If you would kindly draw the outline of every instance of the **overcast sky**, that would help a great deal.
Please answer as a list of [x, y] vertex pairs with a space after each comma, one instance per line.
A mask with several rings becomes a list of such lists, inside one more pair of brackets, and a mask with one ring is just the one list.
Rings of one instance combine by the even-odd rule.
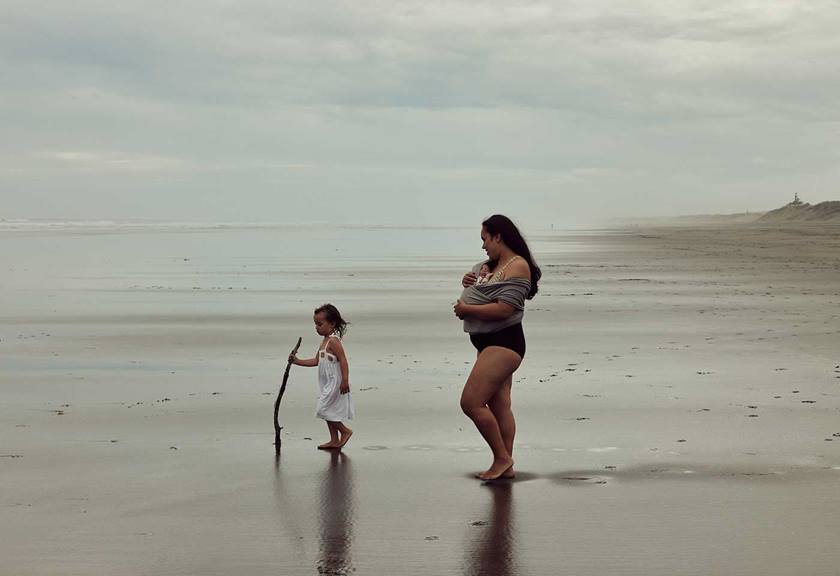
[[536, 225], [574, 225], [606, 217], [761, 210], [780, 206], [798, 192], [809, 202], [840, 198], [840, 5], [836, 0], [581, 1], [555, 2], [315, 1], [49, 2], [0, 0], [0, 218], [145, 219], [213, 221], [314, 221], [404, 224], [469, 224], [496, 211]]

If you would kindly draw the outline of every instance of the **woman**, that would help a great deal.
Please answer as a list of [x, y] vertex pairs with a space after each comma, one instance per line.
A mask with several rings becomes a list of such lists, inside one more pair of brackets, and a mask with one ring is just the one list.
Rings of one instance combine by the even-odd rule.
[[501, 215], [494, 215], [483, 221], [481, 232], [482, 246], [488, 257], [488, 261], [479, 263], [462, 280], [464, 291], [454, 307], [454, 314], [464, 321], [464, 328], [478, 352], [477, 359], [465, 384], [461, 398], [461, 408], [474, 423], [493, 453], [493, 463], [487, 470], [475, 475], [482, 480], [514, 477], [512, 452], [515, 432], [515, 422], [511, 408], [511, 394], [512, 376], [522, 362], [526, 347], [521, 323], [525, 299], [531, 299], [537, 292], [541, 271], [534, 261], [527, 245], [518, 229], [510, 219]]

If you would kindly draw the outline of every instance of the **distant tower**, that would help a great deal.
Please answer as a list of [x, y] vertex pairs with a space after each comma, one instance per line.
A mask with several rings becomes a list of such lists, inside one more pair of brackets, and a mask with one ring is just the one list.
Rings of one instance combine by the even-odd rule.
[[793, 206], [798, 206], [803, 204], [798, 195], [799, 194], [795, 192], [794, 199], [794, 200], [789, 204]]

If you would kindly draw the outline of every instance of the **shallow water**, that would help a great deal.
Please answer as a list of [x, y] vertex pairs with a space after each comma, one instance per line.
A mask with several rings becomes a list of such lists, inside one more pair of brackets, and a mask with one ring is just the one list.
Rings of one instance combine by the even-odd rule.
[[[840, 467], [838, 320], [837, 270], [809, 268], [807, 252], [793, 250], [784, 261], [712, 254], [710, 232], [697, 232], [686, 245], [651, 244], [626, 233], [533, 233], [533, 248], [545, 270], [544, 281], [525, 318], [529, 350], [514, 386], [518, 480], [487, 486], [470, 475], [488, 465], [487, 449], [457, 406], [460, 390], [475, 354], [450, 311], [462, 272], [482, 256], [477, 230], [124, 227], [105, 225], [91, 228], [51, 226], [1, 230], [0, 337], [0, 511], [0, 574], [488, 574], [836, 574]], [[315, 450], [327, 428], [314, 418], [315, 372], [295, 367], [281, 409], [283, 451], [275, 460], [270, 412], [286, 355], [298, 336], [314, 351], [310, 311], [325, 300], [335, 301], [354, 323], [346, 340], [357, 413], [354, 436], [342, 456]]]

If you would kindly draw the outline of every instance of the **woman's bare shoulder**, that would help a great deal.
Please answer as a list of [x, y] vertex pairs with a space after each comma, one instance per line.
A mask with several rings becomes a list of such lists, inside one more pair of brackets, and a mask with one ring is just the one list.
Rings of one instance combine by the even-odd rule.
[[511, 263], [506, 271], [505, 278], [521, 278], [529, 280], [531, 279], [531, 273], [529, 264], [525, 259], [520, 257], [515, 260]]

